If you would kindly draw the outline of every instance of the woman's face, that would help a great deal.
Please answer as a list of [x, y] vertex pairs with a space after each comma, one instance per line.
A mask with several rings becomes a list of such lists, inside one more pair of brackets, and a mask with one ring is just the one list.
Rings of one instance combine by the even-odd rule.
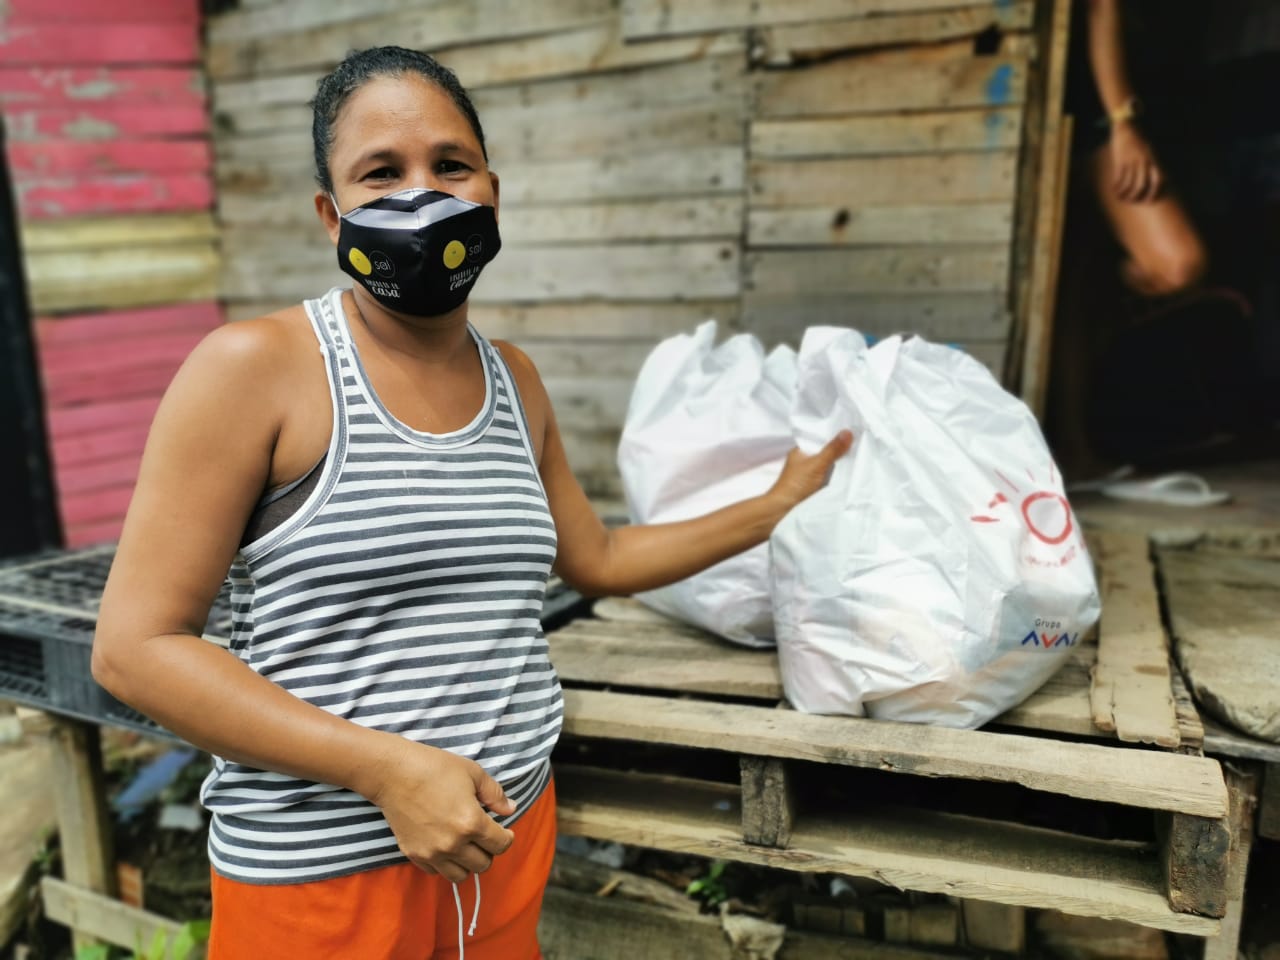
[[[426, 188], [446, 192], [477, 203], [498, 206], [498, 178], [489, 171], [478, 140], [467, 119], [443, 90], [419, 75], [410, 73], [397, 77], [374, 78], [350, 96], [341, 109], [334, 125], [329, 167], [338, 205], [344, 213], [362, 204], [397, 191], [412, 188]], [[317, 192], [316, 207], [333, 242], [337, 243], [339, 220], [326, 194]]]

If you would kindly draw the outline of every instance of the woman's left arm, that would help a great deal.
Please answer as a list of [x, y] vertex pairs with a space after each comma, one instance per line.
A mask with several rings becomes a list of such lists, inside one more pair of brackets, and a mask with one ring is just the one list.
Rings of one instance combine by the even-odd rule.
[[539, 458], [539, 467], [557, 530], [559, 546], [554, 570], [583, 594], [594, 596], [627, 595], [677, 582], [767, 540], [777, 523], [797, 504], [824, 486], [835, 460], [849, 450], [854, 438], [845, 430], [814, 455], [794, 449], [790, 452], [775, 484], [768, 492], [687, 521], [608, 528], [602, 523], [570, 468], [548, 395], [530, 359], [509, 344], [500, 345], [515, 372]]

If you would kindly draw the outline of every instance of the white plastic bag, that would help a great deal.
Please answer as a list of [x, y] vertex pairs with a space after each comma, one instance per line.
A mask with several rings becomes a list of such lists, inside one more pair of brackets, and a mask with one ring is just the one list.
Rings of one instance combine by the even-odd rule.
[[828, 486], [790, 512], [771, 537], [774, 609], [781, 669], [787, 696], [798, 709], [960, 727], [978, 727], [1025, 699], [1050, 677], [1100, 614], [1092, 564], [1035, 417], [973, 358], [953, 348], [892, 337], [868, 349], [859, 334], [835, 328], [810, 328], [800, 349], [798, 394], [791, 421], [800, 448], [813, 452], [846, 426], [856, 433], [852, 453], [837, 463]]
[[[633, 391], [619, 447], [618, 461], [631, 518], [635, 523], [660, 523], [689, 519], [767, 491], [777, 479], [793, 444], [788, 416], [795, 390], [796, 352], [781, 346], [766, 356], [757, 338], [741, 333], [715, 348], [716, 323], [708, 320], [691, 335], [677, 335], [659, 344], [645, 361]], [[637, 595], [648, 606], [747, 646], [773, 646], [767, 543], [752, 549], [671, 586]]]

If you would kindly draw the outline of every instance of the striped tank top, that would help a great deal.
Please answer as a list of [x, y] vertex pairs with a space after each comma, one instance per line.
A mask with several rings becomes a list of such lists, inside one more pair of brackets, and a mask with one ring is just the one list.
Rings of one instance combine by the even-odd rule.
[[[334, 413], [332, 439], [315, 487], [299, 508], [280, 525], [241, 547], [230, 570], [234, 619], [229, 650], [253, 669], [299, 697], [345, 719], [438, 747], [475, 761], [502, 785], [518, 810], [499, 822], [507, 826], [536, 800], [549, 781], [551, 751], [561, 728], [562, 696], [539, 622], [544, 592], [556, 551], [556, 534], [514, 379], [500, 352], [469, 326], [485, 371], [485, 402], [471, 424], [444, 435], [415, 431], [392, 416], [374, 392], [350, 337], [339, 288], [304, 304], [326, 361]], [[350, 791], [216, 758], [200, 797], [211, 813], [210, 862], [220, 874], [242, 882], [272, 884], [323, 880], [406, 860], [378, 807]]]

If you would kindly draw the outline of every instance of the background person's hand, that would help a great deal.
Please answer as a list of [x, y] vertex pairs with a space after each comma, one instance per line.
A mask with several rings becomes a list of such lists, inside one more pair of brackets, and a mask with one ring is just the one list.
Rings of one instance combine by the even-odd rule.
[[781, 474], [770, 491], [770, 495], [776, 497], [789, 509], [806, 499], [826, 484], [836, 460], [848, 452], [855, 440], [850, 430], [843, 430], [820, 450], [812, 455], [806, 454], [798, 447], [792, 449], [786, 459]]
[[454, 884], [488, 869], [494, 857], [509, 849], [515, 834], [499, 825], [485, 811], [485, 807], [500, 815], [509, 815], [516, 809], [497, 782], [476, 763], [448, 752], [397, 737], [400, 742], [381, 762], [380, 786], [369, 797], [383, 812], [406, 858], [425, 871], [438, 873]]
[[1113, 128], [1109, 143], [1113, 172], [1113, 186], [1118, 197], [1126, 202], [1139, 203], [1153, 201], [1159, 197], [1164, 184], [1164, 177], [1151, 147], [1145, 139], [1131, 124], [1123, 123]]

